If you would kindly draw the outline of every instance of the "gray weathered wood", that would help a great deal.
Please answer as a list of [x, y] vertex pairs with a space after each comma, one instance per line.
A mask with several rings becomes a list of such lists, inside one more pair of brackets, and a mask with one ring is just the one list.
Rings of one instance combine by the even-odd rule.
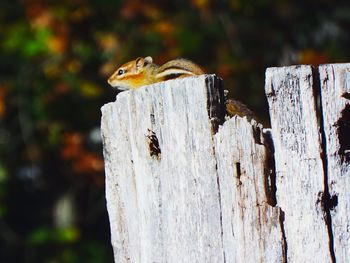
[[320, 142], [320, 135], [318, 130], [316, 109], [313, 88], [313, 78], [311, 66], [293, 66], [295, 67], [271, 68], [267, 69], [265, 87], [270, 109], [270, 114], [275, 154], [276, 171], [277, 203], [284, 213], [284, 226], [287, 245], [287, 256], [288, 262], [330, 262], [331, 258], [330, 244], [327, 225], [324, 219], [321, 198], [325, 188], [325, 180], [321, 155], [322, 150]]
[[[219, 193], [212, 136], [213, 126], [208, 114], [208, 93], [218, 81], [212, 76], [201, 76], [196, 78], [190, 78], [164, 82], [137, 90], [120, 93], [115, 103], [109, 103], [102, 108], [102, 131], [104, 143], [104, 152], [106, 167], [106, 194], [108, 210], [111, 223], [112, 241], [116, 262], [223, 262], [223, 255], [221, 232]], [[159, 144], [160, 152], [153, 149], [156, 139]], [[219, 95], [211, 94], [211, 98], [221, 99]], [[216, 100], [216, 104], [224, 103]]]
[[[101, 127], [104, 147], [107, 205], [110, 221], [115, 262], [325, 262], [346, 262], [350, 261], [350, 64], [319, 66], [319, 73], [308, 66], [297, 66], [267, 69], [265, 88], [270, 109], [271, 130], [265, 129], [254, 121], [248, 122], [246, 118], [234, 117], [223, 122], [224, 101], [221, 83], [213, 74], [159, 83], [139, 89], [118, 94], [116, 101], [103, 106]], [[321, 108], [316, 107], [317, 97], [321, 89]]]
[[[195, 78], [182, 79], [157, 84], [134, 91], [123, 92], [117, 96], [116, 102], [105, 105], [102, 109], [102, 128], [106, 173], [106, 197], [111, 226], [112, 240], [116, 262], [283, 262], [284, 241], [283, 232], [280, 226], [280, 216], [279, 209], [268, 204], [264, 188], [267, 171], [267, 153], [261, 135], [262, 127], [255, 123], [251, 124], [245, 119], [234, 118], [226, 122], [214, 137], [217, 126], [223, 119], [222, 87], [215, 76], [202, 76]], [[240, 165], [240, 175], [235, 174], [238, 161]], [[154, 147], [155, 137], [160, 147]]]
[[319, 67], [321, 88], [323, 124], [325, 139], [324, 143], [327, 161], [327, 175], [330, 198], [328, 206], [331, 210], [332, 233], [334, 241], [334, 251], [337, 262], [350, 262], [350, 166], [350, 64], [335, 64], [333, 65], [324, 65]]
[[285, 262], [285, 249], [283, 228], [278, 207], [274, 207], [270, 204], [268, 195], [275, 195], [269, 191], [270, 172], [267, 163], [268, 155], [267, 148], [263, 145], [264, 139], [262, 133], [262, 126], [253, 121], [249, 123], [246, 118], [235, 117], [226, 121], [215, 136], [215, 153], [217, 159], [222, 211], [223, 239], [223, 245], [225, 253], [226, 262]]

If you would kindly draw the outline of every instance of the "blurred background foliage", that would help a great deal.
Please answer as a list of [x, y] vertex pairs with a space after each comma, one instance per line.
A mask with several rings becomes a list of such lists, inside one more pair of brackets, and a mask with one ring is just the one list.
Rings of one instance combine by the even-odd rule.
[[101, 141], [99, 132], [100, 106], [114, 100], [116, 93], [106, 84], [106, 79], [118, 65], [140, 56], [151, 55], [158, 64], [177, 57], [185, 57], [193, 60], [204, 67], [207, 72], [216, 73], [224, 79], [225, 88], [230, 90], [230, 95], [244, 102], [257, 113], [263, 123], [268, 126], [267, 106], [264, 95], [264, 72], [266, 67], [296, 64], [315, 64], [350, 61], [350, 6], [346, 1], [314, 0], [257, 0], [253, 1], [237, 0], [144, 1], [140, 0], [63, 0], [59, 1], [37, 0], [0, 0], [0, 70], [0, 262], [112, 262], [113, 256], [110, 241], [109, 225], [104, 196], [104, 177]]

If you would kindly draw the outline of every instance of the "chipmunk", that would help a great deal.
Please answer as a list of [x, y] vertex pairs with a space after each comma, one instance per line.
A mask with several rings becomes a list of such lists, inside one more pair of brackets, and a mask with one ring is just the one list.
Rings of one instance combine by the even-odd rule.
[[137, 58], [137, 59], [124, 64], [120, 67], [109, 77], [108, 82], [111, 86], [123, 90], [132, 89], [136, 89], [142, 86], [171, 79], [186, 77], [204, 74], [204, 72], [199, 66], [192, 62], [188, 60], [184, 59], [178, 59], [172, 60], [160, 66], [153, 63], [152, 57], [148, 56], [144, 58], [142, 57]]
[[[172, 60], [160, 66], [153, 63], [152, 57], [148, 56], [144, 58], [140, 57], [135, 60], [125, 63], [120, 67], [109, 77], [108, 82], [111, 86], [120, 90], [136, 89], [146, 85], [172, 79], [193, 76], [204, 74], [204, 71], [197, 65], [191, 61], [183, 58]], [[248, 120], [255, 119], [254, 113], [244, 104], [236, 100], [230, 99], [225, 99], [226, 112], [229, 117], [237, 115], [242, 117], [247, 116]]]

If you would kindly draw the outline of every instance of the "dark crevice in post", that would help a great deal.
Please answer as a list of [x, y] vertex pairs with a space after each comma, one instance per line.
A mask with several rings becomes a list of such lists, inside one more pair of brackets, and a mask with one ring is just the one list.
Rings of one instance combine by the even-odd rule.
[[324, 214], [324, 218], [326, 219], [326, 215], [325, 211], [330, 210], [330, 211], [335, 209], [338, 204], [338, 195], [333, 195], [329, 198], [323, 193], [325, 192], [319, 192], [318, 194], [318, 198], [316, 204], [321, 206], [321, 210]]
[[344, 107], [341, 113], [341, 117], [339, 119], [336, 124], [337, 129], [337, 133], [340, 146], [339, 150], [339, 154], [341, 158], [341, 162], [344, 163], [349, 163], [350, 161], [350, 106], [349, 104]]
[[[240, 162], [236, 162], [236, 172], [237, 178], [240, 182], [241, 172], [241, 166]], [[240, 184], [241, 186], [241, 181]]]
[[[221, 245], [223, 253], [223, 257], [224, 263], [226, 263], [226, 259], [225, 250], [223, 244], [223, 227], [222, 210], [221, 192], [219, 176], [219, 174], [220, 173], [216, 172], [217, 180], [218, 194], [219, 203], [220, 213], [220, 221], [221, 241]], [[216, 163], [216, 165], [215, 167], [218, 172], [217, 164]], [[217, 162], [216, 156], [215, 156], [216, 162], [217, 163]], [[214, 155], [215, 155], [215, 151], [214, 150]]]
[[210, 119], [212, 127], [212, 133], [214, 134], [217, 132], [219, 125], [223, 124], [225, 119], [225, 102], [223, 84], [222, 79], [219, 78], [215, 75], [206, 75], [205, 82], [206, 80], [207, 94], [207, 103], [209, 119]]
[[263, 141], [266, 151], [266, 156], [264, 166], [264, 186], [265, 194], [267, 199], [267, 203], [272, 206], [275, 207], [277, 204], [276, 191], [277, 193], [276, 178], [276, 170], [274, 153], [275, 153], [274, 145], [272, 137], [270, 130], [265, 130], [263, 133], [263, 137], [264, 143]]
[[279, 223], [281, 228], [282, 242], [282, 253], [283, 253], [282, 257], [282, 261], [283, 263], [287, 263], [288, 260], [287, 255], [288, 248], [285, 231], [284, 224], [285, 219], [285, 215], [282, 209], [280, 207], [279, 210]]
[[159, 160], [161, 159], [161, 150], [160, 148], [158, 139], [156, 135], [152, 130], [148, 129], [148, 133], [146, 136], [146, 137], [148, 140], [149, 150], [150, 156]]
[[[322, 102], [322, 95], [320, 81], [320, 77], [319, 73], [318, 68], [312, 68], [313, 78], [313, 90], [316, 108], [316, 113], [318, 114], [318, 118], [320, 127], [319, 128], [321, 136], [321, 145], [322, 149], [321, 156], [324, 174], [324, 190], [322, 194], [321, 201], [321, 207], [323, 211], [325, 223], [327, 228], [329, 239], [329, 248], [330, 252], [331, 260], [334, 263], [336, 262], [334, 247], [334, 239], [332, 225], [332, 219], [330, 211], [332, 206], [331, 204], [335, 204], [334, 200], [338, 200], [331, 196], [329, 191], [328, 180], [328, 168], [327, 149], [327, 145], [325, 132], [324, 125], [323, 113]], [[318, 105], [317, 100], [320, 100]], [[318, 199], [317, 203], [320, 201]]]
[[348, 92], [344, 92], [342, 95], [343, 98], [350, 100], [350, 93]]
[[[213, 135], [218, 131], [219, 125], [223, 125], [225, 118], [225, 103], [223, 84], [222, 80], [215, 75], [206, 75], [205, 79], [207, 91], [207, 103], [208, 115], [211, 122], [211, 130]], [[213, 153], [216, 163], [216, 178], [218, 191], [218, 195], [220, 214], [220, 222], [221, 240], [221, 244], [223, 255], [223, 262], [226, 263], [226, 257], [223, 240], [223, 219], [222, 206], [221, 191], [220, 180], [218, 170], [218, 163], [215, 152], [214, 143], [213, 141]], [[212, 135], [212, 140], [214, 137]]]
[[261, 135], [262, 131], [261, 126], [260, 126], [257, 124], [253, 125], [252, 124], [253, 134], [254, 140], [256, 144], [262, 145], [263, 143], [261, 142], [261, 138], [262, 136]]

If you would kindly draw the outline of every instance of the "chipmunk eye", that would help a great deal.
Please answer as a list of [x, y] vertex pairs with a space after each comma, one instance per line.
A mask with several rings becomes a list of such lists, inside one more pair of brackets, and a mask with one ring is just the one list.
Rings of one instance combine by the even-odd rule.
[[119, 69], [117, 74], [120, 75], [124, 74], [125, 72], [125, 70], [123, 69]]

